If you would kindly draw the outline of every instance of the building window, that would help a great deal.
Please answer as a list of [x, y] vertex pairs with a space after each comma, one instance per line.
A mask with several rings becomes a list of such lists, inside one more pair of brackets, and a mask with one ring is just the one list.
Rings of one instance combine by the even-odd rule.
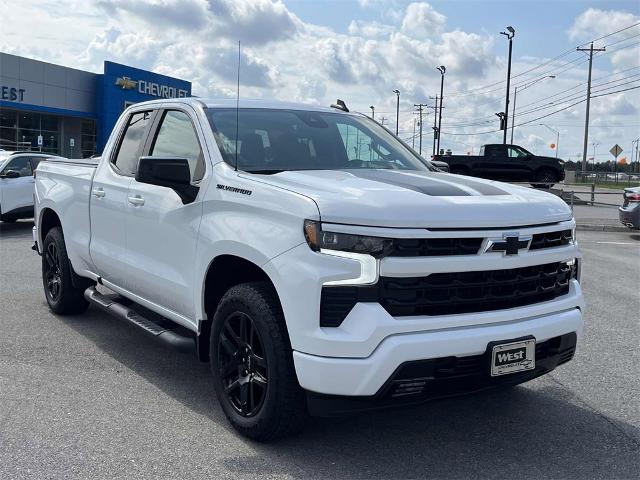
[[[0, 148], [7, 150], [38, 151], [59, 155], [65, 155], [78, 156], [73, 153], [73, 149], [65, 148], [69, 143], [68, 138], [76, 137], [75, 149], [77, 154], [79, 146], [81, 156], [86, 158], [96, 153], [96, 121], [91, 119], [81, 119], [73, 117], [68, 117], [2, 108], [0, 112]], [[38, 145], [38, 136], [42, 136], [42, 145]], [[77, 139], [78, 132], [80, 136], [79, 145]], [[63, 132], [67, 140], [63, 141]]]
[[81, 125], [81, 153], [83, 158], [87, 158], [90, 157], [96, 153], [96, 122], [93, 120], [83, 119]]

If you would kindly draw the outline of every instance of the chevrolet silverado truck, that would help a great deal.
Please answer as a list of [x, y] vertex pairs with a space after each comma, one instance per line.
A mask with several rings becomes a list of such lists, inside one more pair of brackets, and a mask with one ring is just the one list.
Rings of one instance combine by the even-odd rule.
[[436, 155], [433, 160], [445, 161], [448, 165], [451, 173], [471, 176], [488, 179], [511, 182], [526, 182], [535, 187], [547, 188], [565, 179], [564, 165], [563, 161], [553, 157], [539, 156], [533, 154], [520, 146], [507, 144], [488, 144], [481, 147], [479, 155]]
[[232, 425], [242, 434], [262, 442], [300, 430], [307, 415], [342, 415], [379, 408], [412, 405], [426, 400], [526, 382], [571, 360], [583, 327], [580, 258], [571, 211], [562, 200], [543, 191], [440, 172], [368, 116], [336, 109], [285, 103], [249, 101], [211, 101], [191, 98], [139, 103], [124, 110], [99, 160], [41, 162], [36, 172], [34, 248], [42, 257], [42, 279], [46, 301], [54, 314], [79, 314], [92, 305], [128, 322], [182, 351], [193, 351], [201, 361], [209, 363], [218, 400]]

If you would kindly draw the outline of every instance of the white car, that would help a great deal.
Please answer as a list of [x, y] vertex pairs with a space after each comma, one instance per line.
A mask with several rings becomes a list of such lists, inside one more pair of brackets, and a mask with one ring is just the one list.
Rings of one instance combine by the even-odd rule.
[[14, 222], [19, 219], [33, 217], [34, 172], [38, 164], [42, 159], [52, 157], [52, 155], [33, 152], [14, 152], [1, 150], [0, 155], [0, 219], [4, 222]]
[[434, 398], [521, 383], [547, 373], [572, 358], [583, 326], [579, 252], [571, 209], [555, 195], [527, 188], [438, 171], [375, 121], [345, 109], [255, 101], [211, 100], [184, 98], [140, 103], [128, 108], [119, 119], [100, 159], [82, 162], [42, 161], [36, 176], [35, 248], [42, 256], [43, 288], [49, 307], [58, 314], [82, 313], [90, 303], [182, 350], [194, 350], [202, 361], [209, 362], [218, 399], [235, 429], [254, 439], [267, 440], [298, 430], [307, 414], [330, 415], [416, 403]]

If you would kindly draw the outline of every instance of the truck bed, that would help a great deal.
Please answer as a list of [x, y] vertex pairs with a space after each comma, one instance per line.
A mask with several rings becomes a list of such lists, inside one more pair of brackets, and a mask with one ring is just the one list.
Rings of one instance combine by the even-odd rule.
[[[35, 193], [38, 197], [36, 203], [40, 211], [50, 207], [56, 212], [62, 224], [69, 257], [78, 274], [85, 270], [91, 270], [89, 251], [90, 229], [89, 203], [91, 191], [92, 180], [98, 164], [99, 158], [83, 159], [51, 158], [41, 162], [38, 166], [35, 177], [36, 183]], [[35, 218], [43, 218], [37, 211]], [[41, 246], [43, 239], [38, 238], [38, 242]]]

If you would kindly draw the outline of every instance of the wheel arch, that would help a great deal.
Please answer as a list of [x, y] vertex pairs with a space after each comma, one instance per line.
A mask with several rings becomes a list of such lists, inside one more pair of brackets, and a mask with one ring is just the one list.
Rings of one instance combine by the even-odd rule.
[[252, 261], [240, 256], [232, 254], [221, 254], [212, 259], [208, 266], [204, 279], [202, 293], [202, 308], [205, 315], [200, 323], [197, 344], [198, 357], [202, 361], [209, 361], [209, 338], [213, 317], [218, 304], [226, 292], [232, 287], [239, 284], [254, 281], [263, 281], [269, 283], [273, 288], [280, 304], [280, 299], [273, 281], [263, 268]]
[[37, 220], [38, 224], [38, 233], [40, 244], [42, 245], [48, 231], [57, 226], [60, 226], [62, 229], [62, 223], [59, 215], [53, 209], [49, 207], [44, 207], [40, 212], [40, 214]]

